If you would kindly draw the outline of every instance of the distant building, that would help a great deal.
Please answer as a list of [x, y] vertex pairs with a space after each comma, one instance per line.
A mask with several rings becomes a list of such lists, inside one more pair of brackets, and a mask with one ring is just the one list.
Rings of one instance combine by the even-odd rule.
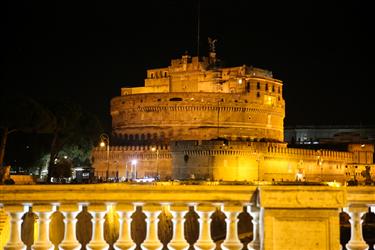
[[284, 137], [286, 142], [293, 145], [295, 144], [299, 145], [322, 144], [348, 144], [352, 143], [365, 144], [363, 143], [374, 144], [375, 142], [375, 126], [366, 126], [344, 125], [338, 125], [332, 126], [290, 126], [285, 128], [284, 133]]
[[[150, 177], [165, 179], [202, 179], [236, 181], [287, 181], [301, 180], [316, 181], [344, 181], [354, 178], [361, 178], [361, 173], [366, 167], [373, 164], [373, 155], [374, 151], [373, 140], [358, 132], [350, 130], [315, 132], [307, 130], [288, 130], [284, 141], [284, 129], [285, 103], [283, 97], [282, 81], [274, 78], [272, 72], [250, 66], [222, 67], [213, 50], [208, 57], [202, 59], [184, 54], [181, 59], [172, 60], [169, 67], [147, 70], [147, 76], [143, 87], [121, 88], [121, 96], [111, 99], [112, 133], [110, 148], [96, 148], [93, 152], [95, 175], [102, 178], [136, 179]], [[334, 138], [360, 144], [350, 144], [343, 150], [290, 148], [285, 140], [291, 144], [292, 137], [299, 142], [321, 143], [325, 140]]]

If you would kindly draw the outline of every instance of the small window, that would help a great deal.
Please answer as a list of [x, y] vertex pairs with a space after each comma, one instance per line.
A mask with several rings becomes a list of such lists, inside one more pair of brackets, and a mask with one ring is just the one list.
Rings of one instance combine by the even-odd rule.
[[272, 92], [275, 92], [275, 86], [273, 84], [272, 88]]
[[247, 82], [246, 85], [246, 92], [250, 92], [250, 82]]
[[268, 91], [268, 84], [265, 85], [265, 90]]
[[257, 89], [260, 89], [260, 84], [261, 83], [257, 82]]
[[151, 74], [151, 78], [154, 78], [154, 74], [152, 72]]
[[160, 102], [162, 100], [160, 98], [156, 100]]
[[280, 93], [280, 87], [278, 87], [278, 93]]
[[167, 77], [167, 72], [164, 72], [164, 77]]
[[183, 99], [179, 97], [173, 97], [175, 98], [170, 98], [169, 101], [182, 101]]
[[261, 97], [260, 96], [260, 93], [258, 91], [257, 93], [257, 98]]

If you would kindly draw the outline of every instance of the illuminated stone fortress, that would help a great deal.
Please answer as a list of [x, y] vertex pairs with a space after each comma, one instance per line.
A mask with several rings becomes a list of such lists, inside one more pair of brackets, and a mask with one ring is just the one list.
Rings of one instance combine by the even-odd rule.
[[213, 49], [208, 56], [202, 59], [185, 54], [179, 59], [173, 59], [169, 67], [147, 70], [147, 77], [144, 82], [144, 87], [121, 88], [121, 96], [111, 99], [112, 132], [113, 142], [108, 149], [98, 147], [93, 152], [94, 165], [96, 176], [129, 179], [149, 177], [164, 179], [189, 179], [256, 182], [257, 181], [334, 181], [342, 182], [353, 178], [362, 179], [360, 174], [367, 165], [372, 165], [374, 149], [372, 144], [349, 145], [347, 151], [318, 150], [290, 148], [284, 141], [284, 132], [285, 102], [283, 98], [283, 84], [281, 80], [275, 79], [270, 71], [250, 66], [222, 67]]

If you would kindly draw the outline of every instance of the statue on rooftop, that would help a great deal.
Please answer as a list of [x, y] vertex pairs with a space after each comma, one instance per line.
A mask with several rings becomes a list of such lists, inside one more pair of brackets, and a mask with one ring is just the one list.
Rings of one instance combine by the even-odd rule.
[[215, 52], [215, 44], [217, 41], [217, 39], [215, 39], [208, 37], [208, 41], [210, 49], [210, 52]]

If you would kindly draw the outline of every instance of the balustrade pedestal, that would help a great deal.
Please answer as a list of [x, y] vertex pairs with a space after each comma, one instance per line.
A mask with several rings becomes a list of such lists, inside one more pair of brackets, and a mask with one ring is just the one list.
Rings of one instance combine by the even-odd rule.
[[6, 205], [4, 208], [10, 218], [10, 236], [9, 240], [5, 246], [4, 245], [4, 250], [22, 250], [26, 249], [26, 247], [22, 241], [21, 238], [21, 231], [22, 217], [25, 212], [25, 207], [22, 205]]
[[77, 220], [76, 217], [80, 211], [79, 210], [79, 206], [76, 204], [61, 204], [59, 208], [60, 212], [64, 215], [64, 222], [65, 226], [64, 237], [63, 241], [59, 244], [59, 249], [64, 250], [78, 250], [81, 248], [81, 244], [78, 241], [76, 237], [76, 224]]
[[350, 241], [346, 244], [346, 248], [349, 250], [364, 250], [368, 249], [368, 245], [366, 243], [363, 238], [362, 231], [362, 217], [367, 211], [367, 206], [361, 205], [352, 205], [354, 206], [349, 206], [348, 211], [347, 211], [351, 217], [350, 221], [351, 225], [351, 236]]
[[123, 250], [130, 249], [135, 246], [135, 244], [131, 238], [131, 220], [132, 222], [131, 215], [133, 214], [134, 210], [134, 205], [130, 204], [117, 204], [116, 207], [117, 212], [119, 215], [119, 229], [120, 227], [119, 233], [119, 237], [117, 241], [115, 242], [114, 247], [117, 250]]
[[168, 247], [177, 250], [183, 250], [188, 248], [189, 244], [186, 240], [184, 236], [184, 217], [185, 215], [188, 211], [188, 207], [185, 205], [172, 205], [171, 208], [171, 212], [173, 216], [172, 223], [173, 221], [173, 237], [169, 244], [168, 243]]
[[210, 229], [211, 219], [210, 217], [215, 210], [215, 207], [212, 205], [199, 205], [197, 209], [197, 211], [200, 217], [199, 220], [200, 228], [199, 233], [199, 237], [197, 241], [194, 246], [202, 250], [211, 250], [215, 249], [216, 245], [212, 239], [211, 236]]
[[103, 230], [104, 232], [104, 221], [105, 221], [104, 217], [107, 211], [106, 205], [102, 204], [90, 204], [88, 207], [88, 212], [93, 216], [92, 223], [93, 223], [92, 238], [88, 245], [86, 247], [91, 250], [107, 250], [109, 246], [108, 245], [104, 239]]
[[226, 237], [222, 245], [225, 249], [232, 250], [239, 250], [243, 248], [243, 245], [239, 239], [238, 234], [237, 226], [238, 220], [238, 214], [243, 210], [243, 206], [225, 205], [224, 208], [224, 214], [225, 212], [227, 218], [226, 221], [226, 226], [227, 230]]
[[53, 208], [51, 204], [38, 204], [32, 206], [34, 212], [37, 214], [38, 218], [38, 237], [37, 239], [32, 246], [32, 250], [50, 250], [54, 249], [54, 245], [50, 242], [49, 237], [49, 229], [50, 217], [53, 212]]
[[144, 205], [143, 208], [144, 213], [148, 216], [146, 220], [147, 224], [147, 230], [146, 237], [145, 241], [141, 244], [143, 248], [150, 250], [152, 250], [161, 249], [163, 245], [162, 244], [158, 238], [157, 230], [158, 226], [158, 220], [159, 222], [158, 215], [160, 214], [161, 210], [161, 206], [159, 205], [153, 205], [149, 204], [151, 205]]

